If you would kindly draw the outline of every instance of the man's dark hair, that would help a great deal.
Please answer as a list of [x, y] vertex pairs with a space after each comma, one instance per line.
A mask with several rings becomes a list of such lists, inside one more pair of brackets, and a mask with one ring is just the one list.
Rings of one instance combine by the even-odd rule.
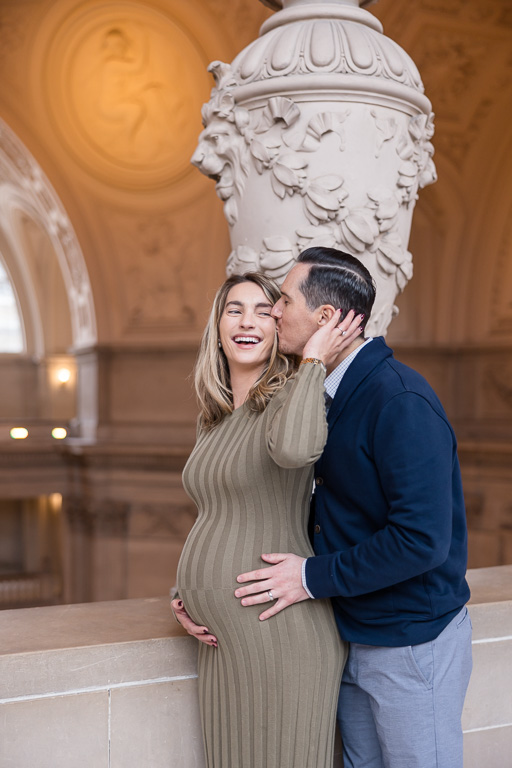
[[364, 314], [363, 329], [370, 315], [375, 298], [376, 290], [375, 283], [369, 271], [358, 259], [337, 249], [319, 246], [306, 249], [298, 256], [297, 263], [301, 263], [311, 265], [308, 276], [303, 280], [299, 287], [304, 296], [309, 309], [313, 310], [322, 305], [330, 303], [335, 309], [342, 308], [342, 318], [351, 308], [358, 314]]

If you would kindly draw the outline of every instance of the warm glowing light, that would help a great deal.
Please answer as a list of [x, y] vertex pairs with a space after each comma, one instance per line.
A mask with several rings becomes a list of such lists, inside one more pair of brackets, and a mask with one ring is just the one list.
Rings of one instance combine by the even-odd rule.
[[52, 429], [52, 437], [56, 439], [64, 439], [67, 435], [67, 430], [64, 428], [60, 427], [56, 427]]
[[51, 508], [55, 511], [57, 511], [61, 508], [62, 504], [62, 495], [59, 493], [52, 493], [49, 497], [50, 504]]
[[29, 434], [27, 429], [22, 427], [16, 427], [18, 428], [13, 428], [10, 430], [10, 434], [11, 438], [16, 439], [24, 439], [29, 436], [27, 435]]
[[64, 368], [60, 368], [57, 372], [57, 379], [62, 383], [67, 383], [70, 379], [71, 375], [71, 371], [67, 368], [63, 367]]

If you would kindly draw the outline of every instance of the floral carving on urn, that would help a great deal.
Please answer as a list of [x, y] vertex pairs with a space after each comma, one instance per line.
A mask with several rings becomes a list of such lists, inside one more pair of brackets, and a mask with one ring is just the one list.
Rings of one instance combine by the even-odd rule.
[[233, 248], [227, 263], [228, 274], [260, 269], [281, 283], [301, 250], [312, 245], [329, 245], [358, 256], [367, 266], [377, 282], [377, 301], [369, 326], [370, 334], [384, 334], [396, 310], [394, 302], [413, 274], [412, 257], [407, 248], [413, 211], [419, 189], [436, 180], [433, 158], [433, 115], [417, 69], [406, 53], [382, 33], [380, 22], [354, 2], [305, 2], [284, 0], [284, 7], [262, 25], [260, 36], [229, 64], [214, 61], [209, 68], [216, 80], [209, 103], [203, 106], [204, 129], [191, 162], [216, 181], [216, 191], [224, 203]]

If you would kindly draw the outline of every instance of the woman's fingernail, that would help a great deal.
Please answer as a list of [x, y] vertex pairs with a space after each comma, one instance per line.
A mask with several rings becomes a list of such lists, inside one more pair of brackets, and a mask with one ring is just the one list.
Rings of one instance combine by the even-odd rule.
[[208, 629], [204, 629], [203, 632], [204, 634], [208, 634], [209, 629], [208, 631]]
[[183, 607], [183, 603], [180, 599], [178, 602], [178, 607], [181, 608]]
[[359, 326], [359, 329], [362, 333], [363, 329], [364, 331], [363, 326]]
[[360, 315], [361, 320], [363, 320], [365, 318], [365, 314], [364, 313]]

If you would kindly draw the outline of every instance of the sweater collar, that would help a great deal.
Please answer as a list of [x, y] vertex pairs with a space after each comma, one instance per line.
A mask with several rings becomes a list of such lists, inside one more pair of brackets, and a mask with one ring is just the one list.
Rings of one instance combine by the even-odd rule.
[[329, 410], [327, 420], [330, 428], [340, 415], [353, 393], [381, 362], [393, 355], [392, 349], [386, 345], [383, 337], [375, 337], [370, 344], [364, 345], [347, 370], [338, 388]]

